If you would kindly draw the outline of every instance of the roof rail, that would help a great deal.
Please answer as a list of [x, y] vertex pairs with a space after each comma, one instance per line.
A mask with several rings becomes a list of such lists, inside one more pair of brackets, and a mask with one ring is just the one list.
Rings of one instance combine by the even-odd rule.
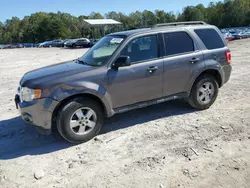
[[168, 26], [172, 26], [187, 25], [204, 25], [208, 24], [202, 21], [188, 21], [186, 22], [179, 22], [167, 23], [157, 24], [152, 27], [155, 28]]

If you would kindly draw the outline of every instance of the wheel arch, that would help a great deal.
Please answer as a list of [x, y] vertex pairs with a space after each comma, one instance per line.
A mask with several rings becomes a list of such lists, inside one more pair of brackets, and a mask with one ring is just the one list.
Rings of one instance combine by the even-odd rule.
[[203, 71], [194, 79], [194, 80], [191, 86], [190, 90], [191, 92], [191, 88], [192, 90], [194, 83], [195, 85], [196, 80], [198, 79], [205, 74], [209, 74], [213, 76], [214, 76], [218, 83], [220, 89], [220, 86], [221, 88], [223, 82], [222, 80], [222, 76], [218, 70], [214, 69], [208, 69]]
[[51, 128], [52, 130], [56, 130], [57, 129], [56, 122], [56, 118], [61, 108], [71, 100], [78, 97], [85, 97], [95, 101], [99, 104], [102, 109], [104, 113], [105, 118], [106, 117], [110, 116], [108, 114], [108, 112], [105, 106], [105, 105], [101, 99], [97, 96], [92, 94], [86, 93], [79, 93], [81, 94], [76, 94], [68, 97], [64, 99], [59, 103], [58, 104], [54, 110], [52, 114], [52, 124]]

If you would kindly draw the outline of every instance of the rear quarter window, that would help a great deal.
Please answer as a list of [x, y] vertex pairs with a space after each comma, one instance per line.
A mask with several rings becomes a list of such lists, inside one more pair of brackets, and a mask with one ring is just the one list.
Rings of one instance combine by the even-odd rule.
[[202, 41], [206, 47], [206, 48], [210, 50], [214, 49], [221, 48], [225, 47], [225, 45], [222, 39], [218, 33], [215, 29], [197, 29], [193, 31], [195, 31], [195, 32], [199, 37]]

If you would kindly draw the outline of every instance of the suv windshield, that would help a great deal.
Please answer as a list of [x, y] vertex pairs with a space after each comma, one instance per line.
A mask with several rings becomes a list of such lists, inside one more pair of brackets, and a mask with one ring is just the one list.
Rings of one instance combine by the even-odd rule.
[[124, 40], [125, 36], [106, 36], [103, 38], [98, 42], [88, 51], [81, 57], [79, 59], [80, 62], [83, 62], [88, 65], [95, 66], [101, 66], [105, 64], [113, 54], [116, 50], [122, 43]]

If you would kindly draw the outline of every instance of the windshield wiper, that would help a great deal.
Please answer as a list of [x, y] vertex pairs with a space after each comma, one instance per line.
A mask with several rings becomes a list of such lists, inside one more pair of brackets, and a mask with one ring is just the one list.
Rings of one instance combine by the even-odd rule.
[[90, 64], [82, 60], [80, 60], [79, 58], [77, 59], [76, 60], [77, 63], [86, 65], [94, 67], [96, 66], [100, 66], [101, 65]]
[[90, 65], [84, 61], [80, 60], [81, 59], [76, 59], [76, 60], [79, 64]]

